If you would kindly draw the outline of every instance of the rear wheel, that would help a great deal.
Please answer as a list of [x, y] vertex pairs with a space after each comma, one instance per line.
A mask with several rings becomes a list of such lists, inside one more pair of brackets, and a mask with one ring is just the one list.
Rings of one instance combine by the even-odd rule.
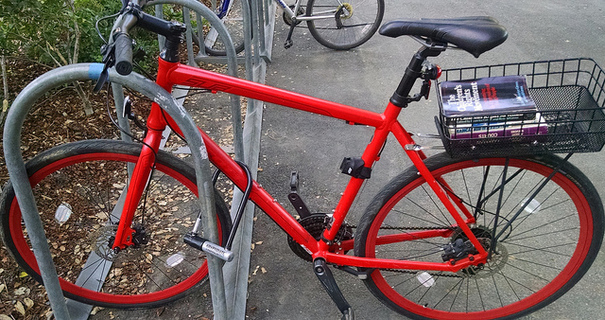
[[[184, 244], [183, 235], [192, 229], [197, 214], [195, 172], [190, 165], [164, 152], [158, 152], [156, 167], [133, 220], [137, 245], [116, 253], [110, 248], [119, 220], [119, 211], [114, 209], [123, 200], [121, 196], [128, 182], [128, 167], [135, 163], [141, 150], [140, 145], [110, 140], [88, 140], [61, 145], [42, 153], [26, 163], [40, 215], [62, 288], [67, 297], [86, 303], [115, 308], [148, 307], [157, 306], [179, 298], [206, 278], [208, 272], [205, 254]], [[19, 264], [36, 280], [41, 281], [40, 272], [31, 248], [12, 187], [8, 185], [2, 198], [0, 214], [4, 242]], [[220, 238], [226, 240], [231, 224], [228, 210], [218, 192], [215, 197]], [[106, 279], [100, 283], [97, 278]]]
[[[370, 291], [389, 307], [411, 318], [462, 319], [483, 319], [517, 317], [536, 310], [554, 301], [573, 286], [586, 272], [596, 257], [603, 238], [603, 207], [594, 186], [577, 168], [566, 162], [534, 198], [530, 197], [553, 171], [561, 159], [555, 156], [522, 159], [486, 158], [475, 160], [454, 160], [444, 154], [426, 159], [427, 166], [453, 199], [460, 200], [463, 206], [476, 216], [476, 223], [469, 226], [482, 245], [492, 256], [485, 265], [474, 266], [455, 273], [426, 270], [373, 270], [365, 282]], [[422, 177], [413, 168], [395, 178], [375, 197], [362, 218], [355, 239], [355, 253], [360, 256], [405, 260], [450, 263], [451, 256], [443, 256], [445, 247], [454, 243], [467, 244], [468, 238], [458, 227]], [[472, 244], [467, 253], [472, 254]]]
[[380, 26], [384, 13], [384, 0], [310, 0], [307, 2], [306, 17], [325, 17], [307, 21], [309, 30], [313, 37], [321, 44], [329, 48], [337, 50], [347, 50], [358, 46], [369, 40]]

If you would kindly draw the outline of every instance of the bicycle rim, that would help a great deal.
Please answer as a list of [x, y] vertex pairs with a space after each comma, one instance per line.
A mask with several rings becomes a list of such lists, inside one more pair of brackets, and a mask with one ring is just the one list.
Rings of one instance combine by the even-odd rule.
[[[137, 160], [140, 145], [98, 140], [67, 144], [50, 150], [37, 156], [27, 164], [40, 215], [62, 288], [68, 297], [86, 303], [114, 308], [149, 307], [160, 305], [180, 297], [204, 279], [208, 273], [205, 254], [184, 244], [181, 237], [191, 229], [198, 211], [195, 206], [195, 186], [193, 169], [181, 161], [164, 153], [159, 154], [156, 169], [149, 183], [147, 195], [138, 208], [133, 223], [143, 226], [146, 234], [146, 239], [139, 234], [138, 240], [142, 242], [138, 247], [130, 247], [118, 253], [113, 252], [109, 246], [116, 229], [116, 224], [119, 218], [112, 210], [119, 200], [127, 181], [127, 165]], [[14, 194], [11, 187], [2, 203], [3, 239], [17, 261], [31, 275], [40, 282], [39, 270], [29, 243]], [[223, 239], [229, 227], [228, 212], [221, 199], [216, 198], [220, 233]], [[103, 274], [107, 275], [103, 284], [96, 281]], [[146, 211], [143, 219], [143, 205]]]
[[[553, 162], [542, 162], [510, 158], [502, 198], [498, 198], [504, 170], [505, 158], [494, 158], [456, 162], [442, 157], [441, 163], [427, 162], [431, 171], [451, 188], [471, 212], [478, 211], [477, 223], [470, 227], [487, 249], [491, 246], [498, 200], [501, 204], [496, 231], [504, 233], [496, 243], [494, 254], [485, 266], [465, 269], [456, 273], [416, 270], [375, 270], [365, 284], [384, 303], [396, 311], [414, 318], [459, 319], [486, 319], [506, 317], [517, 317], [536, 310], [555, 300], [574, 285], [587, 270], [597, 254], [603, 235], [603, 211], [601, 203], [591, 183], [576, 169], [566, 165], [561, 173], [557, 173], [531, 201], [530, 196], [552, 171]], [[361, 242], [355, 251], [362, 256], [421, 261], [442, 262], [443, 247], [457, 239], [468, 239], [455, 225], [451, 217], [424, 181], [413, 171], [385, 189], [372, 204], [360, 224]], [[433, 228], [443, 230], [446, 236], [379, 245], [377, 239], [381, 236], [404, 233], [418, 235]], [[522, 213], [513, 221], [513, 216], [519, 209]]]
[[307, 4], [307, 16], [312, 17], [327, 17], [308, 21], [309, 31], [319, 43], [329, 48], [337, 50], [347, 50], [358, 46], [364, 43], [370, 39], [379, 27], [383, 17], [384, 11], [384, 2], [381, 0], [351, 0], [347, 1], [329, 0], [309, 0]]

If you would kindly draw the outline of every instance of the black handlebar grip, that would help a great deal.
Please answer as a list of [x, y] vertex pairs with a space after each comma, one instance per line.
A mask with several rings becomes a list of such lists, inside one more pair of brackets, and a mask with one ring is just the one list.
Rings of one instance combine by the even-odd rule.
[[132, 71], [132, 41], [130, 37], [125, 33], [119, 33], [116, 37], [114, 42], [115, 50], [115, 68], [117, 72], [121, 75], [129, 75]]

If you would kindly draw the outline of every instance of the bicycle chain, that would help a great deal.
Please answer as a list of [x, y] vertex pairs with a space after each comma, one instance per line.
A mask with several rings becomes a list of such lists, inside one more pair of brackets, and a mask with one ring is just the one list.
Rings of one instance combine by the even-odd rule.
[[[415, 231], [420, 230], [439, 230], [446, 229], [455, 230], [451, 227], [382, 227], [379, 229], [390, 230], [411, 230]], [[389, 269], [374, 268], [374, 269], [407, 274], [417, 274], [419, 270], [413, 270]], [[455, 274], [447, 274], [443, 273], [435, 274], [428, 273], [432, 276], [446, 277], [457, 278], [462, 278], [462, 276]], [[357, 228], [357, 225], [347, 225], [352, 228]]]
[[416, 275], [419, 272], [427, 272], [429, 275], [439, 277], [461, 278], [463, 278], [463, 276], [454, 273], [450, 274], [441, 273], [435, 274], [437, 273], [431, 273], [427, 271], [417, 270], [414, 271], [410, 270], [389, 269], [382, 269], [376, 268], [377, 270], [381, 270], [399, 273], [410, 274]]
[[[380, 229], [389, 230], [410, 230], [414, 231], [421, 230], [441, 230], [446, 229], [453, 230], [456, 228], [448, 227], [380, 227]], [[346, 225], [352, 228], [357, 228], [357, 226], [355, 225], [348, 224]]]

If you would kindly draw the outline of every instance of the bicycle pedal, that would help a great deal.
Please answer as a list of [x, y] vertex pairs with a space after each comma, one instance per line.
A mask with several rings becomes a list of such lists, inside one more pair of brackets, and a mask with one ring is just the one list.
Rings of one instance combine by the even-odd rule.
[[354, 315], [353, 310], [352, 308], [348, 308], [348, 309], [342, 312], [342, 315], [341, 320], [354, 320]]
[[184, 236], [184, 242], [190, 246], [197, 249], [228, 262], [232, 261], [234, 256], [233, 252], [210, 241], [201, 237], [196, 234], [189, 233]]
[[291, 203], [297, 212], [301, 219], [307, 217], [311, 215], [311, 213], [305, 203], [302, 199], [298, 193], [299, 177], [297, 171], [291, 172], [290, 186], [291, 190], [289, 194], [288, 193], [288, 198]]
[[284, 48], [287, 49], [288, 49], [293, 46], [293, 41], [291, 40], [286, 40], [284, 44]]

